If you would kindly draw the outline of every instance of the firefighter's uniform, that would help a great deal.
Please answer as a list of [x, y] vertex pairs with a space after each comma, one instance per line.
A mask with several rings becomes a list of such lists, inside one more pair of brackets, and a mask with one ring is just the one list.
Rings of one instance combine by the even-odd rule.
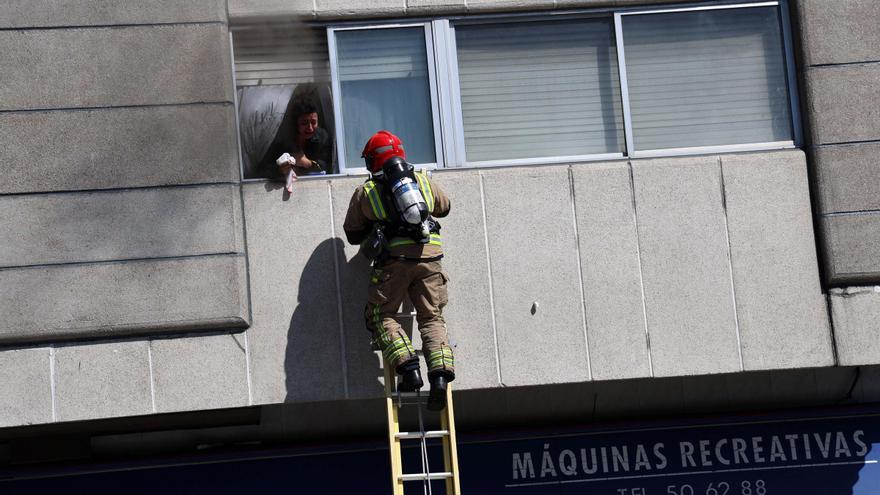
[[[382, 352], [386, 363], [399, 371], [419, 364], [410, 340], [394, 317], [398, 311], [405, 296], [409, 295], [416, 312], [429, 374], [443, 373], [450, 382], [454, 377], [453, 353], [449, 345], [446, 327], [441, 311], [447, 302], [447, 276], [443, 273], [440, 261], [443, 255], [440, 232], [431, 234], [428, 242], [424, 243], [405, 237], [389, 237], [386, 256], [375, 262], [372, 270], [365, 313], [366, 323]], [[358, 244], [368, 236], [376, 222], [390, 222], [393, 211], [388, 197], [383, 191], [385, 184], [380, 181], [369, 180], [356, 189], [351, 199], [343, 227], [350, 243]], [[450, 211], [450, 200], [424, 172], [417, 172], [415, 176], [430, 213], [434, 217], [445, 217]]]

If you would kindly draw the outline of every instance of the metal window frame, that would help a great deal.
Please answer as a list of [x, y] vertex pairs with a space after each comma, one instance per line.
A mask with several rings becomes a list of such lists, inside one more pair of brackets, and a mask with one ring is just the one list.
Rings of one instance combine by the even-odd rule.
[[334, 109], [337, 156], [337, 163], [340, 175], [360, 175], [369, 173], [365, 166], [356, 166], [346, 163], [346, 155], [341, 86], [339, 75], [338, 48], [336, 41], [336, 33], [346, 31], [362, 31], [378, 29], [422, 28], [425, 42], [427, 75], [431, 108], [435, 157], [435, 162], [413, 164], [421, 168], [434, 169], [442, 165], [444, 157], [440, 112], [438, 79], [437, 75], [435, 42], [433, 28], [433, 21], [415, 21], [409, 22], [397, 22], [374, 24], [351, 24], [327, 26], [327, 36], [333, 105]]
[[[799, 99], [788, 0], [754, 1], [725, 1], [721, 3], [696, 5], [681, 4], [664, 7], [635, 7], [577, 10], [547, 13], [505, 14], [501, 13], [478, 16], [448, 16], [441, 18], [425, 18], [387, 22], [357, 21], [325, 26], [327, 30], [334, 112], [339, 175], [366, 174], [366, 169], [345, 164], [344, 126], [335, 34], [340, 31], [399, 28], [424, 27], [436, 162], [416, 166], [430, 168], [481, 168], [556, 164], [637, 158], [698, 155], [735, 152], [789, 149], [801, 146], [803, 133], [800, 118]], [[624, 129], [625, 151], [620, 153], [607, 153], [571, 156], [552, 156], [532, 158], [468, 161], [466, 156], [455, 29], [457, 25], [474, 25], [510, 22], [545, 22], [595, 17], [609, 18], [612, 23], [618, 66]], [[792, 133], [792, 141], [780, 141], [646, 150], [636, 151], [626, 67], [626, 49], [623, 37], [623, 16], [747, 8], [775, 7], [780, 18], [787, 85], [789, 93]]]
[[[470, 161], [466, 159], [466, 153], [460, 93], [460, 88], [457, 93], [456, 108], [458, 118], [457, 139], [461, 147], [458, 155], [462, 161], [455, 167], [464, 168], [482, 168], [539, 165], [546, 165], [616, 160], [627, 158], [625, 152], [597, 153], [562, 156], [558, 155], [538, 157], [501, 159], [495, 160]], [[613, 30], [613, 19], [610, 11], [601, 10], [599, 11], [580, 12], [561, 14], [529, 14], [493, 16], [485, 20], [466, 18], [454, 21], [451, 25], [453, 44], [455, 40], [454, 25], [473, 26], [512, 23], [546, 22], [602, 19], [610, 21]], [[459, 88], [457, 56], [457, 51], [454, 55], [455, 72], [456, 78], [454, 82], [455, 86]]]
[[435, 61], [437, 65], [441, 127], [441, 135], [444, 157], [443, 164], [445, 168], [458, 168], [465, 165], [465, 155], [463, 121], [461, 106], [461, 102], [455, 29], [448, 19], [441, 19], [432, 22], [436, 42]]
[[[792, 43], [790, 23], [787, 0], [775, 0], [759, 2], [664, 8], [645, 8], [614, 12], [614, 22], [618, 54], [618, 69], [620, 73], [621, 94], [624, 111], [624, 120], [627, 154], [630, 158], [666, 157], [749, 151], [761, 151], [797, 148], [802, 141], [802, 135]], [[775, 7], [781, 24], [782, 37], [781, 41], [785, 66], [786, 84], [789, 94], [792, 140], [768, 142], [746, 143], [739, 143], [731, 145], [720, 145], [639, 150], [635, 150], [635, 138], [632, 127], [632, 116], [626, 68], [625, 47], [623, 36], [623, 17], [627, 16], [733, 9], [758, 7]]]

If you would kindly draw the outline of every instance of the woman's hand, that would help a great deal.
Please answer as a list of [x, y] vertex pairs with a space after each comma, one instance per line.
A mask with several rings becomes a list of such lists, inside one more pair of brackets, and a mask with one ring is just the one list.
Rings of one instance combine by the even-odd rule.
[[282, 176], [286, 176], [291, 169], [292, 164], [296, 160], [287, 153], [285, 153], [276, 160], [276, 164], [278, 168], [279, 172]]

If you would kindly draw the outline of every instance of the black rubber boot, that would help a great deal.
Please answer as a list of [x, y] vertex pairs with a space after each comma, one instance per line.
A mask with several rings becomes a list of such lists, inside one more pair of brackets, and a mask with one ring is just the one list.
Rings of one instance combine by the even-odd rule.
[[439, 373], [429, 377], [430, 385], [430, 391], [427, 403], [427, 409], [433, 411], [441, 411], [446, 407], [447, 385], [447, 379], [445, 375]]
[[397, 386], [397, 390], [400, 392], [413, 392], [422, 388], [423, 382], [419, 369], [415, 369], [399, 371], [400, 380]]

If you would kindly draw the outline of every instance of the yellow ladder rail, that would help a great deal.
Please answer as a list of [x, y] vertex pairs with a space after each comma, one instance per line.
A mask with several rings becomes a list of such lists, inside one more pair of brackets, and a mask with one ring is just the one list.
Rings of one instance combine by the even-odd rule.
[[[424, 404], [419, 400], [404, 403], [402, 397], [421, 399], [428, 395], [419, 392], [403, 394], [396, 391], [396, 375], [393, 369], [383, 364], [385, 383], [385, 397], [388, 428], [388, 436], [391, 461], [392, 495], [404, 495], [404, 483], [412, 481], [422, 481], [425, 485], [426, 493], [431, 494], [431, 480], [445, 479], [445, 495], [461, 495], [457, 454], [457, 449], [451, 384], [447, 385], [446, 406], [440, 413], [440, 430], [426, 430], [422, 416], [421, 408]], [[401, 452], [401, 441], [414, 439], [421, 440], [423, 473], [404, 474]], [[420, 408], [418, 412], [420, 432], [400, 432], [399, 408], [404, 404], [413, 404]], [[443, 452], [444, 472], [431, 472], [428, 464], [426, 439], [441, 438]]]
[[397, 435], [400, 433], [399, 428], [399, 412], [394, 400], [393, 390], [395, 379], [394, 372], [387, 366], [383, 366], [384, 368], [386, 399], [385, 397], [388, 428], [388, 433], [391, 461], [392, 491], [392, 495], [404, 495], [404, 491], [401, 452], [401, 445]]

